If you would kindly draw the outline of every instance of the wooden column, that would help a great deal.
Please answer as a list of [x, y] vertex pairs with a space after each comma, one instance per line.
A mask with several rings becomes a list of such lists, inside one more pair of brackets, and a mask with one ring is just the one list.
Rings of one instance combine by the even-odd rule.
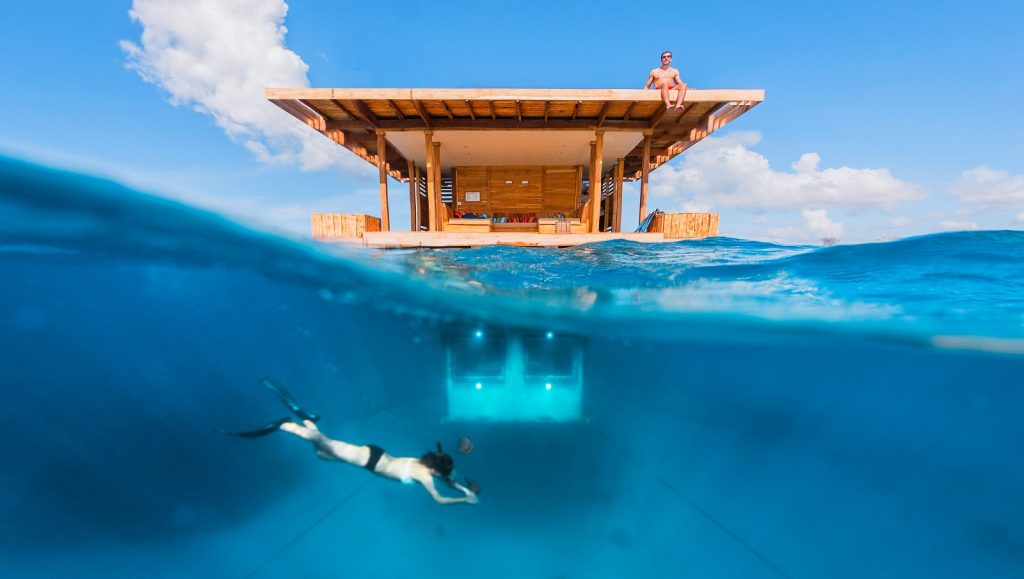
[[377, 138], [377, 162], [379, 174], [379, 182], [381, 201], [381, 230], [385, 232], [390, 231], [388, 196], [386, 148], [385, 130], [376, 130]]
[[594, 202], [594, 189], [595, 179], [594, 174], [596, 154], [596, 141], [590, 141], [590, 153], [588, 169], [588, 200], [585, 208], [586, 216], [586, 220], [588, 223], [588, 231], [591, 232], [595, 231], [595, 224], [589, 223], [592, 219], [592, 209]]
[[422, 220], [421, 215], [422, 209], [420, 193], [420, 185], [423, 178], [420, 168], [414, 165], [415, 182], [414, 186], [416, 203], [415, 208], [416, 210], [414, 218], [414, 231], [419, 231], [422, 225]]
[[437, 226], [436, 206], [433, 202], [433, 193], [435, 182], [435, 170], [434, 149], [432, 139], [432, 130], [425, 131], [426, 157], [427, 200], [428, 212], [428, 222], [427, 226], [429, 231], [437, 231]]
[[641, 223], [645, 218], [647, 214], [647, 206], [648, 184], [650, 168], [651, 137], [652, 131], [644, 131], [643, 149], [641, 163], [641, 182], [639, 206], [639, 218], [638, 223]]
[[410, 216], [410, 231], [416, 231], [416, 192], [415, 169], [414, 161], [409, 160], [407, 163], [407, 169], [409, 188]]
[[624, 168], [624, 158], [617, 159], [615, 174], [615, 181], [614, 204], [613, 215], [614, 213], [613, 232], [621, 232], [621, 218], [623, 190]]
[[442, 183], [442, 175], [440, 155], [440, 148], [441, 146], [439, 142], [433, 142], [433, 156], [435, 167], [435, 195], [434, 199], [436, 223], [436, 230], [441, 231], [442, 215], [445, 210], [442, 203], [442, 197], [441, 193]]
[[601, 185], [603, 170], [603, 140], [604, 130], [599, 130], [595, 132], [595, 140], [592, 152], [593, 155], [591, 189], [591, 198], [594, 202], [591, 208], [592, 212], [591, 219], [592, 219], [591, 232], [600, 232], [601, 196], [602, 189]]

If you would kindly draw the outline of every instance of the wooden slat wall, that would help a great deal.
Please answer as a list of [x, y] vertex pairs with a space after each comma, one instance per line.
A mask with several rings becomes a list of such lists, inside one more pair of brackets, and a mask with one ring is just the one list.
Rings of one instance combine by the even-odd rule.
[[[499, 213], [572, 214], [578, 209], [581, 184], [581, 166], [525, 166], [521, 167], [457, 167], [455, 195], [458, 202], [457, 208], [467, 212]], [[478, 191], [482, 194], [480, 202], [465, 201], [467, 191]]]
[[311, 217], [312, 232], [314, 239], [361, 238], [366, 231], [374, 232], [381, 231], [381, 222], [380, 218], [362, 214], [313, 213]]
[[490, 173], [489, 190], [492, 210], [499, 210], [512, 213], [532, 213], [541, 212], [543, 208], [542, 196], [543, 172], [542, 167], [532, 166], [527, 167], [490, 167]]
[[696, 239], [717, 236], [719, 219], [719, 213], [661, 213], [654, 218], [648, 231], [652, 233], [662, 232], [666, 239]]
[[[456, 201], [455, 208], [466, 212], [481, 213], [487, 213], [491, 211], [489, 188], [489, 167], [457, 167], [454, 173], [456, 177], [455, 197]], [[480, 202], [475, 202], [466, 201], [465, 196], [466, 191], [475, 191], [480, 193]]]
[[558, 213], [571, 214], [578, 208], [581, 186], [581, 181], [578, 177], [579, 169], [575, 166], [553, 166], [544, 168], [543, 213]]

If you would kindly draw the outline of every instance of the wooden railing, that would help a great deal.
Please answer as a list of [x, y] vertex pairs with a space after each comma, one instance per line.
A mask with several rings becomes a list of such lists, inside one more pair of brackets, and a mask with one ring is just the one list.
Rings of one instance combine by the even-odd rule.
[[697, 239], [717, 236], [718, 232], [719, 214], [715, 213], [660, 213], [654, 217], [647, 231], [654, 233], [661, 232], [665, 238], [674, 239]]

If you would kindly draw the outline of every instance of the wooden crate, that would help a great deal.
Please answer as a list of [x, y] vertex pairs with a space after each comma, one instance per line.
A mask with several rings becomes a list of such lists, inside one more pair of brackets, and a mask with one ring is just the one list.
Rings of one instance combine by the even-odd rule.
[[311, 217], [312, 232], [314, 239], [330, 239], [361, 238], [364, 232], [381, 232], [381, 220], [377, 217], [361, 214], [313, 213]]
[[[556, 224], [559, 220], [555, 218], [540, 218], [537, 223], [539, 233], [543, 233], [552, 234], [556, 233]], [[565, 220], [570, 223], [571, 233], [583, 233], [587, 232], [587, 228], [585, 224], [583, 224], [579, 218], [569, 218]]]
[[661, 232], [666, 239], [696, 239], [717, 236], [719, 219], [719, 213], [662, 213], [655, 216], [648, 231], [654, 233]]

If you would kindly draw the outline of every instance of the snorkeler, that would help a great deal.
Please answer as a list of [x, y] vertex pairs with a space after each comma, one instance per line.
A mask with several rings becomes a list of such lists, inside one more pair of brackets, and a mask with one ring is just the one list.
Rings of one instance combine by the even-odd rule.
[[[253, 438], [267, 435], [279, 430], [290, 433], [313, 443], [318, 457], [324, 460], [342, 461], [368, 470], [383, 477], [407, 483], [419, 482], [437, 503], [446, 504], [468, 503], [473, 504], [479, 502], [472, 482], [468, 488], [456, 482], [454, 474], [454, 462], [450, 455], [443, 452], [440, 442], [437, 443], [437, 451], [427, 453], [419, 458], [405, 457], [394, 457], [375, 445], [360, 446], [326, 437], [318, 428], [316, 424], [320, 417], [301, 408], [286, 388], [264, 377], [262, 383], [277, 394], [286, 407], [301, 420], [301, 424], [290, 418], [283, 418], [253, 431], [235, 432], [219, 431], [223, 433], [248, 438]], [[434, 476], [440, 477], [449, 486], [462, 492], [466, 496], [457, 498], [446, 497], [439, 494], [434, 483]]]

